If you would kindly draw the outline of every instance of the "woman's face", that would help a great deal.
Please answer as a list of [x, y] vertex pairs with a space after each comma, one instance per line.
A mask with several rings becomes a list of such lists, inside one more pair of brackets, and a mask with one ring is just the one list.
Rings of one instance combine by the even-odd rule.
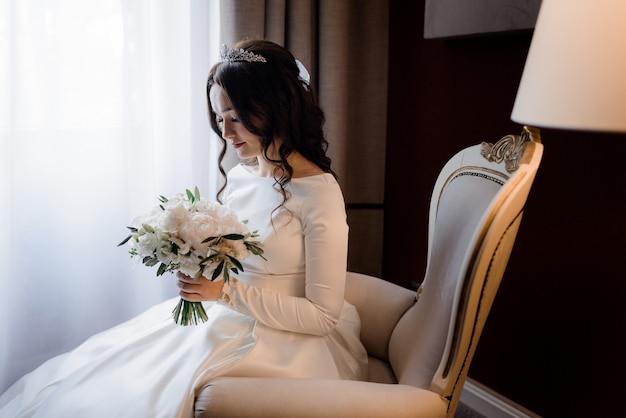
[[260, 139], [255, 135], [246, 129], [243, 124], [239, 119], [236, 111], [232, 106], [226, 93], [221, 86], [214, 84], [211, 88], [209, 96], [212, 109], [216, 116], [216, 122], [222, 133], [222, 136], [225, 140], [230, 141], [233, 147], [236, 151], [240, 159], [246, 159], [261, 156], [262, 150]]

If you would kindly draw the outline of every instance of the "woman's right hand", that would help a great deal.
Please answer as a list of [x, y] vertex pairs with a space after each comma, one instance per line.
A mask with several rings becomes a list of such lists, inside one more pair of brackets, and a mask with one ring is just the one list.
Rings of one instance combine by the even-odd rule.
[[185, 300], [192, 302], [196, 302], [217, 300], [221, 295], [224, 284], [224, 280], [212, 281], [204, 277], [197, 280], [187, 275], [180, 272], [176, 272], [177, 281], [177, 285], [179, 289], [179, 295]]

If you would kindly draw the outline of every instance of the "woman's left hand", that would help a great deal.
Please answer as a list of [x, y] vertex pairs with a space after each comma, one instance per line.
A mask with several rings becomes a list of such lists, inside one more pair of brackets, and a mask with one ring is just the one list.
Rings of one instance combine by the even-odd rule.
[[185, 300], [192, 302], [198, 302], [203, 301], [216, 300], [220, 297], [224, 284], [224, 280], [216, 281], [212, 281], [203, 277], [198, 280], [195, 280], [191, 277], [180, 272], [176, 272], [177, 281], [177, 285], [179, 289], [179, 295]]

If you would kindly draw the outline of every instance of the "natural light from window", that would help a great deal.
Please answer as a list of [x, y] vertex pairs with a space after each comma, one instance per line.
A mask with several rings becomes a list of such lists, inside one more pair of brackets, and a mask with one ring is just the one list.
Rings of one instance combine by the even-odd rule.
[[151, 270], [135, 268], [126, 250], [116, 247], [132, 218], [153, 207], [159, 194], [172, 194], [197, 185], [206, 197], [214, 195], [219, 179], [216, 167], [217, 142], [207, 120], [205, 89], [207, 72], [219, 53], [218, 1], [179, 0], [175, 2], [104, 0], [0, 0], [0, 197], [0, 323], [0, 392], [15, 378], [55, 354], [65, 351], [95, 332], [118, 323], [175, 293], [173, 279], [157, 278]]

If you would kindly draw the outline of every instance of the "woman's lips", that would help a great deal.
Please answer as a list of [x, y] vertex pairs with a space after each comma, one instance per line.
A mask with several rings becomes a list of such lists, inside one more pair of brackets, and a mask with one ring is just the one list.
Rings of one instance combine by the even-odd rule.
[[240, 142], [238, 143], [233, 143], [232, 145], [235, 149], [239, 148], [245, 144], [245, 142]]

